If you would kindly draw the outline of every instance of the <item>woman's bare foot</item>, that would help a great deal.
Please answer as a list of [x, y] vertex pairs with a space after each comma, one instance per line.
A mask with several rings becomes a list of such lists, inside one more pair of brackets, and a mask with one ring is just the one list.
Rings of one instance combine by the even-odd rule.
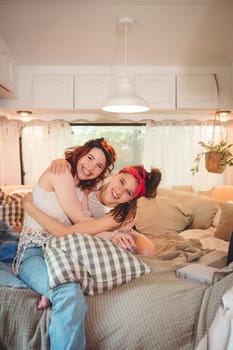
[[43, 294], [37, 304], [37, 308], [41, 310], [42, 309], [44, 309], [50, 306], [50, 302], [48, 298], [45, 296]]

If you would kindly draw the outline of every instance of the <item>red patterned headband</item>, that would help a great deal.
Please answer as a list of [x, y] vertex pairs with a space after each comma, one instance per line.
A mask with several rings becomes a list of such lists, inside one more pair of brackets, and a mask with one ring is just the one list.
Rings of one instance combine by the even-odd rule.
[[120, 173], [129, 173], [134, 176], [137, 180], [138, 181], [138, 185], [134, 193], [134, 198], [136, 197], [140, 197], [145, 195], [146, 193], [145, 181], [146, 177], [146, 172], [143, 166], [142, 169], [143, 176], [141, 177], [139, 173], [135, 168], [131, 167], [126, 167], [122, 169], [121, 168]]

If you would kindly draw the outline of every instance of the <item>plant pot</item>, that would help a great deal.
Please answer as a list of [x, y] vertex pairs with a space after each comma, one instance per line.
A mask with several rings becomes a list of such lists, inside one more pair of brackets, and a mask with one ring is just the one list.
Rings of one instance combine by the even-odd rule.
[[205, 163], [207, 171], [209, 172], [221, 174], [225, 170], [226, 166], [221, 166], [220, 164], [221, 158], [221, 154], [222, 153], [213, 151], [205, 154]]

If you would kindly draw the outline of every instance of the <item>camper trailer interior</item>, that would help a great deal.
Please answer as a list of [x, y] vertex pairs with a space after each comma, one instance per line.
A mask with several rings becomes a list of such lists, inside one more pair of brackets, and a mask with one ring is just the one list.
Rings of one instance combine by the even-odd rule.
[[[128, 277], [124, 271], [126, 259], [122, 259], [115, 286], [91, 295], [85, 292], [87, 311], [85, 319], [86, 350], [198, 350], [233, 349], [232, 323], [233, 319], [233, 248], [233, 61], [233, 2], [229, 0], [172, 0], [123, 0], [86, 0], [52, 1], [0, 0], [0, 301], [0, 348], [4, 350], [21, 349], [59, 350], [51, 347], [49, 334], [53, 305], [39, 311], [36, 306], [40, 296], [17, 277], [12, 268], [25, 216], [23, 203], [26, 195], [32, 192], [42, 172], [57, 158], [65, 158], [65, 150], [103, 136], [115, 149], [117, 158], [112, 174], [132, 164], [143, 164], [147, 173], [152, 168], [158, 168], [163, 176], [155, 198], [140, 198], [137, 203], [136, 230], [154, 242], [155, 256], [133, 255], [124, 249], [123, 256], [128, 255], [146, 269]], [[88, 253], [86, 258], [77, 262], [76, 269], [84, 269], [92, 283], [100, 283], [90, 266], [92, 262]], [[97, 247], [96, 258], [98, 262], [103, 251]], [[103, 267], [112, 269], [114, 264], [108, 261]], [[77, 283], [84, 286], [84, 279], [81, 274]], [[120, 254], [112, 242], [114, 254]]]

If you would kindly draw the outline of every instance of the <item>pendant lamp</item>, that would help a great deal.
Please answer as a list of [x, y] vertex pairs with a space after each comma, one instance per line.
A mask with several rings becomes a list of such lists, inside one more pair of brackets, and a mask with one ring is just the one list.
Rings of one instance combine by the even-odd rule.
[[[116, 94], [108, 98], [105, 102], [102, 108], [103, 111], [115, 113], [136, 113], [148, 111], [149, 109], [147, 102], [141, 97], [136, 94], [135, 89], [132, 78], [126, 76], [120, 78], [120, 82], [116, 89]], [[127, 63], [128, 57], [128, 27], [133, 24], [133, 20], [129, 17], [124, 18], [120, 18], [118, 22], [119, 25], [124, 27], [125, 50], [124, 55], [125, 59], [124, 60], [125, 66], [127, 69], [128, 61]]]

